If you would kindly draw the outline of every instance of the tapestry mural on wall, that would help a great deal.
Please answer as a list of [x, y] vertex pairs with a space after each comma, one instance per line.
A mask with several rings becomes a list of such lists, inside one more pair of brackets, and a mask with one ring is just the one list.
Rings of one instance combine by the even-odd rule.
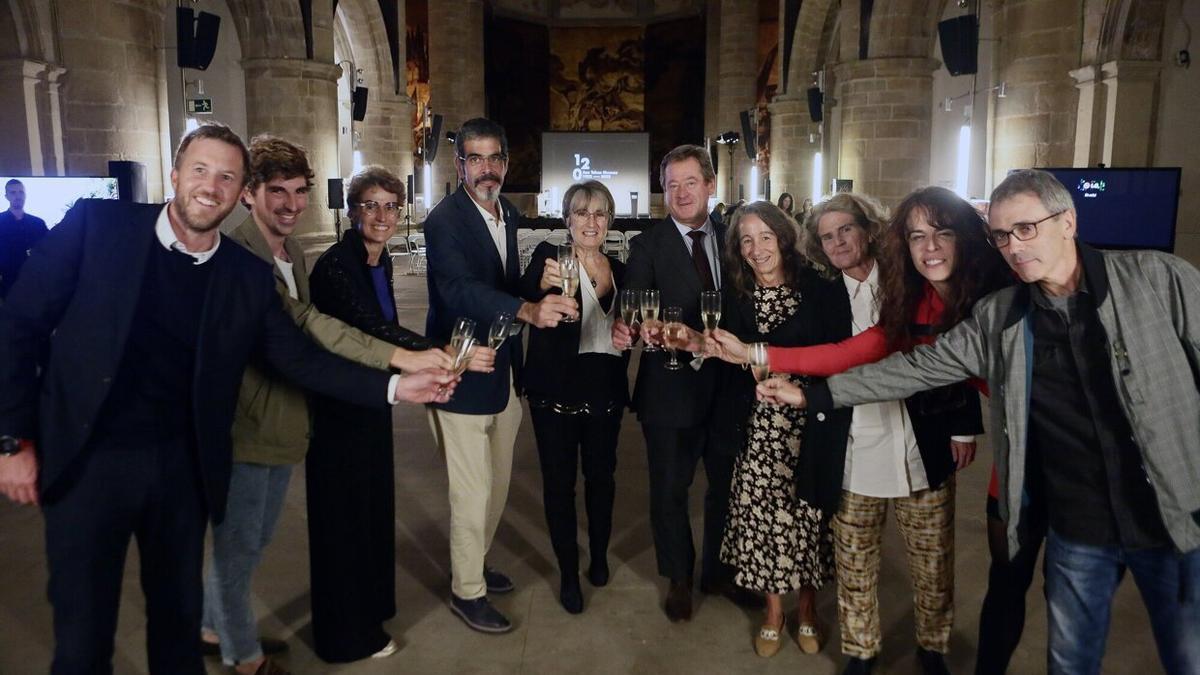
[[550, 88], [549, 99], [551, 129], [562, 131], [643, 131], [645, 122], [645, 96], [643, 27], [616, 27], [556, 28], [551, 31], [549, 67]]
[[428, 16], [426, 0], [406, 0], [406, 84], [405, 93], [414, 101], [412, 122], [413, 148], [420, 147], [421, 142], [419, 126], [423, 112], [430, 99], [430, 87], [428, 37]]

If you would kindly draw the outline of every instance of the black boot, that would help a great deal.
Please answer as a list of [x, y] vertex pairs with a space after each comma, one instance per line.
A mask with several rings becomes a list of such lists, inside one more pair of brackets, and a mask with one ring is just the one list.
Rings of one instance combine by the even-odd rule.
[[855, 657], [849, 657], [847, 661], [845, 669], [842, 671], [842, 675], [869, 675], [872, 671], [876, 661], [876, 657], [872, 657], [867, 659], [863, 659]]
[[939, 652], [928, 650], [918, 647], [917, 652], [918, 660], [922, 668], [922, 672], [926, 675], [950, 675], [944, 660], [944, 655]]
[[563, 574], [560, 585], [560, 603], [567, 612], [571, 614], [580, 614], [583, 610], [583, 601], [579, 577], [575, 574]]

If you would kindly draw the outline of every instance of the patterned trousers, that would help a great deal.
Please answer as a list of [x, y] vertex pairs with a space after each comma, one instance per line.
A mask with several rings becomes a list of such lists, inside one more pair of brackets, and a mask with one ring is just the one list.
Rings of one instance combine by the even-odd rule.
[[917, 644], [924, 649], [944, 653], [948, 651], [953, 616], [954, 520], [955, 479], [952, 475], [938, 490], [924, 490], [902, 498], [875, 498], [843, 491], [839, 509], [832, 520], [838, 588], [839, 619], [843, 654], [865, 659], [880, 653], [881, 637], [878, 599], [882, 530], [889, 501], [893, 504], [897, 523], [904, 540], [913, 587]]

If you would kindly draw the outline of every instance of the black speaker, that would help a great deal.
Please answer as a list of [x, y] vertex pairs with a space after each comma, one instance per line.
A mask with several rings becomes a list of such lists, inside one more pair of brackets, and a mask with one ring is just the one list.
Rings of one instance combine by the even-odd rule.
[[436, 158], [440, 144], [443, 116], [435, 113], [431, 119], [431, 125], [428, 129], [425, 139], [425, 158], [427, 162], [433, 162]]
[[339, 178], [332, 178], [327, 180], [328, 202], [328, 208], [333, 209], [345, 209], [345, 202], [343, 190], [343, 179]]
[[407, 204], [411, 205], [415, 197], [415, 181], [414, 174], [410, 174], [406, 177], [407, 189], [407, 195], [404, 197]]
[[977, 15], [969, 14], [943, 21], [938, 24], [938, 30], [943, 60], [948, 71], [953, 76], [977, 73], [978, 23]]
[[219, 32], [220, 16], [201, 11], [197, 17], [190, 7], [178, 7], [176, 13], [177, 39], [177, 65], [181, 68], [207, 69], [215, 54]]
[[122, 161], [114, 160], [108, 162], [109, 176], [118, 180], [118, 200], [123, 201], [141, 203], [149, 203], [146, 178], [146, 168], [144, 164], [136, 161]]
[[713, 168], [714, 173], [719, 173], [719, 168], [720, 152], [721, 146], [714, 142], [709, 144], [709, 155]]
[[823, 116], [823, 92], [817, 87], [812, 87], [807, 89], [807, 99], [811, 122], [816, 123], [822, 122]]
[[740, 116], [742, 131], [742, 145], [749, 159], [755, 160], [757, 155], [757, 131], [751, 111], [741, 111]]
[[360, 122], [364, 121], [366, 113], [368, 97], [368, 87], [358, 86], [352, 91], [352, 117], [353, 121]]

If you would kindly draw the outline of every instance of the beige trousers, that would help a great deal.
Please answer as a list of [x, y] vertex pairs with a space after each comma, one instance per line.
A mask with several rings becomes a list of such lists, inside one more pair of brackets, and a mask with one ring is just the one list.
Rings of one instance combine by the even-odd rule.
[[514, 444], [522, 417], [521, 403], [515, 392], [510, 389], [508, 406], [498, 414], [488, 415], [459, 414], [428, 408], [427, 415], [435, 442], [445, 457], [449, 482], [451, 575], [451, 588], [454, 595], [462, 599], [475, 599], [486, 595], [486, 584], [483, 577], [485, 558], [491, 544], [506, 502], [510, 481]]
[[880, 652], [881, 636], [878, 597], [882, 529], [889, 501], [894, 506], [898, 526], [905, 543], [912, 583], [917, 644], [924, 649], [944, 653], [948, 652], [953, 616], [955, 479], [952, 475], [938, 490], [922, 490], [904, 498], [885, 499], [865, 496], [843, 491], [839, 509], [832, 520], [838, 589], [839, 619], [843, 654], [866, 659]]

